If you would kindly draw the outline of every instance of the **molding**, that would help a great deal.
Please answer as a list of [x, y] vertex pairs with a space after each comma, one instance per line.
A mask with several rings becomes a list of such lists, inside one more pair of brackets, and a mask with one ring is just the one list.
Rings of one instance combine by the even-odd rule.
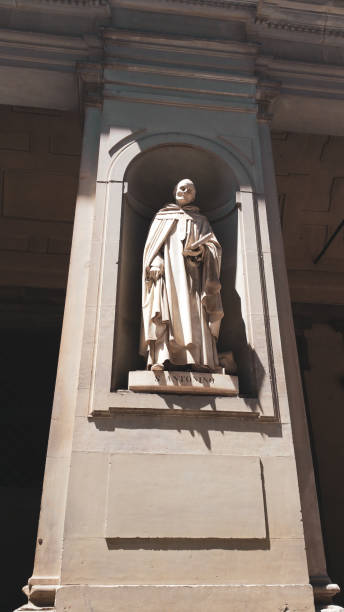
[[45, 611], [55, 611], [55, 600], [57, 588], [59, 583], [59, 579], [55, 577], [48, 578], [47, 576], [39, 579], [41, 581], [38, 585], [33, 576], [29, 581], [28, 585], [24, 586], [22, 590], [28, 599], [28, 603], [17, 609], [15, 612], [22, 612], [38, 610], [42, 612]]
[[58, 35], [43, 33], [24, 31], [0, 29], [0, 63], [3, 65], [18, 66], [49, 69], [51, 66], [54, 70], [57, 67], [63, 71], [74, 71], [77, 62], [91, 59], [96, 60], [102, 57], [103, 53], [103, 47], [101, 39], [94, 35], [74, 36]]
[[[106, 26], [98, 37], [95, 23], [93, 33], [76, 36], [0, 28], [0, 65], [26, 69], [31, 68], [73, 74], [76, 68], [85, 101], [100, 104], [102, 86], [99, 78], [86, 77], [90, 63], [104, 61], [104, 49], [108, 68], [122, 74], [112, 75], [114, 92], [107, 86], [107, 95], [133, 96], [132, 87], [145, 92], [144, 99], [150, 90], [153, 101], [160, 87], [163, 99], [172, 90], [178, 92], [173, 84], [169, 87], [171, 78], [184, 80], [179, 86], [180, 94], [194, 97], [208, 93], [215, 101], [222, 94], [225, 100], [236, 97], [240, 100], [251, 98], [245, 91], [232, 96], [229, 83], [248, 83], [258, 77], [257, 93], [252, 92], [252, 103], [257, 102], [259, 106], [259, 120], [270, 120], [269, 109], [279, 93], [307, 97], [342, 100], [344, 96], [344, 67], [340, 64], [344, 39], [344, 10], [336, 9], [327, 13], [324, 9], [311, 12], [309, 3], [301, 1], [300, 8], [295, 9], [288, 0], [264, 0], [261, 6], [254, 0], [148, 0], [144, 3], [140, 0], [9, 0], [0, 0], [0, 7], [16, 7], [10, 10], [26, 12], [39, 8], [40, 10], [58, 8], [67, 18], [73, 19], [73, 8], [94, 20], [94, 10], [115, 7], [159, 12], [159, 7], [173, 6], [181, 15], [187, 5], [197, 15], [197, 7], [225, 8], [228, 14], [233, 7], [250, 8], [250, 13], [245, 13], [244, 17], [251, 42], [214, 39], [209, 40], [179, 35], [120, 30]], [[279, 36], [290, 42], [301, 39], [305, 51], [308, 44], [324, 45], [324, 38], [331, 49], [331, 63], [327, 64], [325, 56], [322, 64], [282, 59], [264, 55], [264, 41], [275, 39], [272, 45], [277, 45]], [[215, 92], [199, 83], [188, 90], [186, 82], [191, 76], [216, 82]], [[233, 15], [233, 21], [242, 20], [241, 16]], [[161, 87], [157, 86], [157, 77], [161, 77]], [[141, 72], [140, 77], [136, 80], [134, 72]], [[115, 91], [122, 86], [128, 91]], [[143, 63], [137, 60], [142, 55]], [[208, 106], [207, 100], [201, 106]], [[302, 61], [302, 48], [299, 56]]]
[[320, 36], [326, 35], [337, 38], [344, 38], [344, 29], [329, 29], [325, 27], [316, 27], [311, 25], [294, 22], [290, 22], [282, 20], [280, 21], [273, 21], [268, 18], [262, 17], [257, 16], [254, 23], [259, 26], [262, 26], [268, 29], [275, 29], [281, 31], [288, 31], [294, 33], [299, 33], [303, 34], [305, 33], [314, 34]]
[[120, 0], [110, 0], [113, 7], [128, 10], [144, 12], [157, 12], [162, 18], [173, 14], [207, 18], [214, 20], [224, 20], [229, 21], [232, 19], [242, 22], [253, 19], [256, 12], [257, 0], [158, 0]]
[[245, 1], [236, 0], [238, 1], [228, 0], [156, 0], [161, 4], [170, 4], [191, 5], [195, 6], [220, 8], [230, 10], [234, 8], [248, 8], [255, 7], [257, 3], [255, 0], [249, 1]]
[[[61, 8], [85, 10], [85, 8], [92, 9], [103, 9], [109, 7], [109, 0], [20, 0], [12, 4], [13, 8], [30, 10], [44, 7], [51, 8], [56, 8], [63, 7]], [[7, 8], [12, 8], [7, 1], [3, 2], [0, 0], [0, 8], [3, 4]]]
[[[65, 36], [45, 33], [7, 29], [1, 28], [0, 31], [0, 41], [2, 44], [6, 43], [18, 46], [19, 45], [28, 45], [33, 48], [42, 47], [46, 50], [47, 46], [54, 51], [60, 51], [61, 49], [84, 50], [88, 50], [88, 45], [84, 38], [80, 36]], [[98, 40], [95, 36], [94, 40]]]
[[336, 98], [342, 100], [344, 96], [344, 66], [301, 62], [276, 59], [270, 56], [261, 56], [257, 58], [256, 67], [256, 72], [263, 80], [266, 79], [280, 83], [280, 93], [294, 94], [304, 96], [316, 96], [320, 98], [328, 98], [332, 99]]
[[117, 30], [113, 28], [104, 29], [103, 37], [107, 42], [122, 45], [126, 43], [139, 46], [148, 44], [165, 51], [167, 46], [170, 49], [186, 51], [186, 50], [193, 51], [201, 50], [204, 55], [207, 55], [209, 51], [219, 52], [229, 54], [239, 54], [252, 56], [256, 56], [258, 51], [259, 45], [253, 42], [243, 42], [224, 39], [225, 40], [206, 40], [206, 49], [204, 39], [200, 38], [168, 34], [164, 35], [154, 33], [128, 30]]
[[151, 4], [151, 9], [148, 6], [142, 7], [142, 0], [116, 0], [112, 0], [112, 4], [116, 4], [129, 8], [135, 8], [143, 10], [152, 10], [153, 6], [166, 5], [173, 5], [177, 7], [190, 6], [206, 8], [216, 8], [228, 10], [237, 9], [248, 9], [256, 8], [258, 3], [257, 0], [150, 0], [150, 2], [145, 4]]
[[39, 4], [57, 5], [60, 4], [70, 6], [77, 6], [81, 8], [88, 7], [95, 8], [104, 6], [108, 6], [108, 0], [35, 0], [31, 0], [32, 3]]
[[264, 257], [262, 240], [261, 213], [258, 207], [262, 207], [262, 203], [259, 203], [257, 194], [253, 194], [253, 215], [254, 219], [257, 248], [257, 254], [263, 310], [267, 356], [270, 384], [275, 421], [280, 422], [280, 407], [274, 351], [274, 345], [272, 337], [271, 320], [267, 283], [266, 266]]
[[[149, 64], [122, 64], [124, 63], [106, 63], [106, 68], [120, 72], [125, 72], [137, 74], [148, 74], [164, 76], [178, 77], [188, 79], [198, 79], [222, 82], [227, 83], [229, 82], [255, 85], [258, 79], [253, 75], [247, 75], [240, 73], [234, 73], [206, 72], [201, 69], [196, 70], [192, 69], [172, 68], [164, 66], [156, 66]], [[145, 83], [135, 83], [136, 86], [145, 86]], [[207, 90], [208, 94], [219, 93], [223, 92], [215, 92]], [[107, 76], [107, 82], [115, 82]], [[190, 87], [182, 88], [186, 91], [191, 91]], [[224, 91], [224, 95], [240, 95], [238, 94], [226, 94]], [[251, 97], [251, 95], [246, 95], [243, 97]], [[162, 85], [162, 89], [166, 88]], [[151, 86], [149, 83], [147, 86]]]
[[77, 66], [77, 70], [79, 90], [79, 98], [82, 112], [83, 109], [83, 105], [101, 107], [103, 102], [103, 67], [101, 63], [79, 63]]
[[199, 103], [195, 101], [185, 102], [184, 99], [177, 98], [174, 100], [170, 97], [167, 98], [162, 96], [156, 97], [139, 97], [135, 94], [131, 95], [122, 95], [118, 93], [104, 92], [104, 100], [109, 99], [116, 100], [120, 102], [146, 104], [156, 104], [154, 105], [182, 108], [187, 108], [192, 110], [196, 109], [203, 110], [208, 110], [216, 112], [233, 112], [251, 114], [256, 114], [257, 110], [256, 106], [249, 107], [236, 105], [229, 102], [225, 105], [219, 105], [215, 103]]
[[[324, 44], [324, 38], [327, 38], [326, 42], [332, 44], [336, 44], [336, 39], [340, 38], [344, 38], [344, 11], [340, 4], [323, 2], [315, 3], [308, 0], [300, 0], [296, 2], [293, 0], [264, 0], [257, 8], [257, 12], [255, 20], [255, 24], [264, 30], [270, 30], [270, 36], [280, 36], [284, 32], [292, 38], [309, 35], [308, 42], [312, 40], [321, 38], [321, 44]], [[306, 42], [304, 38], [302, 42]], [[274, 33], [275, 30], [279, 31]]]
[[325, 576], [319, 576], [311, 577], [310, 581], [313, 588], [314, 598], [316, 606], [316, 610], [320, 612], [326, 612], [326, 610], [336, 612], [343, 610], [343, 608], [332, 604], [332, 598], [339, 594], [341, 590], [339, 586], [335, 583], [331, 583], [330, 579], [327, 575]]
[[236, 396], [214, 395], [208, 405], [204, 405], [204, 396], [198, 395], [183, 394], [138, 392], [128, 391], [116, 391], [108, 394], [107, 401], [102, 410], [96, 409], [89, 414], [89, 419], [96, 420], [100, 417], [107, 417], [119, 414], [142, 414], [159, 416], [180, 417], [214, 418], [229, 417], [258, 420], [261, 416], [259, 412], [259, 401], [255, 398], [243, 398]]
[[[180, 102], [193, 101], [198, 106], [201, 98], [202, 105], [224, 105], [235, 102], [235, 108], [242, 103], [256, 109], [255, 91], [257, 80], [254, 70], [257, 53], [257, 45], [223, 41], [207, 41], [190, 37], [177, 38], [139, 32], [118, 31], [109, 29], [104, 31], [105, 46], [104, 89], [106, 96], [121, 96], [150, 99], [155, 102], [160, 93], [160, 103], [168, 100], [178, 106]], [[210, 53], [217, 59], [210, 59]], [[142, 55], [141, 62], [136, 59]]]

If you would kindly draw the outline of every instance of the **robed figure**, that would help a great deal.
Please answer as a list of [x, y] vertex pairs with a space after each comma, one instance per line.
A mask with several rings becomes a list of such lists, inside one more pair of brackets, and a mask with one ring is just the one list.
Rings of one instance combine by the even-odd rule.
[[152, 222], [145, 245], [143, 258], [142, 299], [142, 322], [140, 346], [140, 353], [147, 358], [147, 368], [154, 370], [171, 369], [175, 366], [198, 371], [218, 371], [219, 365], [216, 344], [223, 312], [220, 290], [221, 247], [215, 236], [207, 219], [193, 203], [197, 192], [192, 181], [185, 179], [177, 184], [174, 191], [175, 203], [168, 204], [157, 213]]

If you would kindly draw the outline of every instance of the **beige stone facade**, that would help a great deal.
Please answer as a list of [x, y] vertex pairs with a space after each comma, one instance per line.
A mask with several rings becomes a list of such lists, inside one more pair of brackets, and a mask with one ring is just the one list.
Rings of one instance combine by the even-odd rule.
[[[338, 585], [343, 582], [341, 510], [344, 504], [338, 491], [341, 439], [343, 295], [342, 170], [341, 166], [344, 9], [324, 3], [263, 0], [212, 1], [64, 0], [0, 2], [0, 91], [1, 243], [0, 282], [4, 303], [1, 327], [5, 340], [43, 325], [57, 328], [65, 286], [67, 290], [33, 571], [24, 590], [29, 603], [9, 602], [6, 609], [66, 611], [219, 612], [305, 612], [341, 610]], [[156, 211], [169, 201], [174, 184], [186, 176], [197, 184], [198, 205], [207, 217], [223, 249], [221, 281], [224, 313], [218, 344], [219, 353], [233, 352], [237, 370], [221, 392], [206, 394], [200, 380], [193, 381], [201, 393], [150, 386], [139, 351], [142, 255], [149, 225]], [[33, 367], [41, 350], [32, 348], [30, 382], [41, 385]], [[13, 430], [22, 400], [18, 398], [7, 424]], [[34, 385], [26, 410], [34, 414]], [[10, 502], [17, 509], [21, 485]], [[37, 407], [37, 432], [43, 418]], [[25, 496], [19, 504], [25, 514]]]

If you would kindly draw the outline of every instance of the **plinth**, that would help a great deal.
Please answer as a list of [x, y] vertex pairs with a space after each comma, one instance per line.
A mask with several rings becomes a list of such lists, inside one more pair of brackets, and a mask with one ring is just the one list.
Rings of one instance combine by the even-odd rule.
[[236, 396], [239, 392], [238, 377], [224, 374], [197, 372], [165, 371], [129, 371], [128, 386], [129, 390], [143, 392], [192, 394]]

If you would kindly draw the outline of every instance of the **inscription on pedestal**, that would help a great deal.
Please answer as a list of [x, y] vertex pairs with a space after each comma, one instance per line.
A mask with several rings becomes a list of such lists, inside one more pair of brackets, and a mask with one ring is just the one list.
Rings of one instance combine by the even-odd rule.
[[162, 373], [157, 372], [153, 372], [154, 377], [157, 383], [161, 384], [165, 384], [166, 380], [171, 383], [175, 385], [190, 385], [194, 381], [198, 382], [204, 385], [209, 385], [215, 382], [214, 377], [210, 374], [199, 374], [195, 373], [191, 375], [191, 373], [170, 372]]
[[128, 389], [134, 391], [141, 391], [163, 393], [192, 393], [197, 394], [228, 395], [232, 396], [238, 394], [238, 378], [234, 376], [222, 374], [195, 372], [165, 371], [135, 371], [129, 373], [129, 380]]

